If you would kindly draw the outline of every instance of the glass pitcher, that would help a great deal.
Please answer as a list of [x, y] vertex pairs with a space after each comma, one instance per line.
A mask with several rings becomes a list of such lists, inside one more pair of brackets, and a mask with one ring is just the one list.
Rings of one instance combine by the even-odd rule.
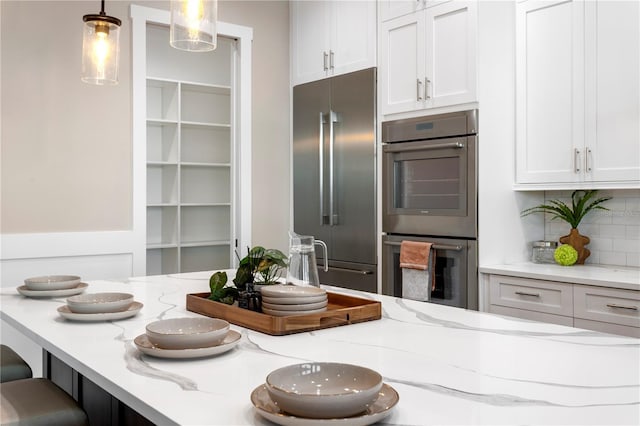
[[290, 231], [289, 259], [287, 273], [287, 284], [319, 287], [320, 284], [317, 267], [315, 251], [315, 244], [319, 245], [323, 248], [324, 260], [325, 260], [324, 271], [328, 273], [328, 256], [326, 244], [320, 240], [315, 240], [313, 236], [309, 236], [299, 235]]

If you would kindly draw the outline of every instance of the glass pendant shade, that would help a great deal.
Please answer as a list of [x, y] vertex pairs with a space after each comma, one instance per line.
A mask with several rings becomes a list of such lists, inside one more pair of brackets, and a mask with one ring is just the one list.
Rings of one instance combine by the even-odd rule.
[[202, 52], [214, 50], [217, 44], [217, 0], [171, 0], [170, 46], [182, 50], [198, 52]]
[[114, 85], [118, 83], [119, 47], [119, 41], [121, 20], [104, 14], [104, 2], [103, 9], [99, 15], [85, 15], [83, 18], [84, 23], [83, 30], [82, 81], [87, 83], [101, 85]]

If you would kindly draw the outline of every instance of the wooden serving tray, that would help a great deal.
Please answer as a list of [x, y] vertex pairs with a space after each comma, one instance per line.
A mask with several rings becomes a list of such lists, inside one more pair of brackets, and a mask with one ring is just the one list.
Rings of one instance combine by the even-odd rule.
[[186, 306], [187, 310], [211, 317], [221, 318], [231, 323], [271, 335], [283, 335], [315, 330], [373, 320], [381, 319], [381, 302], [342, 294], [327, 292], [328, 300], [327, 310], [323, 312], [303, 315], [275, 316], [244, 309], [207, 299], [211, 293], [202, 293], [186, 294]]

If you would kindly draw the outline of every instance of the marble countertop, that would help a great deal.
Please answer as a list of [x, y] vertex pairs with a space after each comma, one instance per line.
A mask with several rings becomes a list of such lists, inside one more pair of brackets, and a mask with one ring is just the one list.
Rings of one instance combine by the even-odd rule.
[[525, 262], [514, 264], [482, 265], [478, 268], [480, 273], [514, 276], [520, 277], [581, 284], [640, 291], [640, 268], [622, 267], [599, 265], [575, 265], [567, 267], [555, 264], [537, 264], [530, 262]]
[[382, 422], [389, 425], [553, 424], [640, 424], [640, 340], [561, 326], [503, 317], [492, 314], [329, 287], [330, 291], [349, 293], [382, 301], [382, 320], [284, 336], [271, 336], [232, 325], [232, 329], [241, 332], [241, 341], [233, 350], [215, 357], [186, 360], [159, 359], [140, 354], [132, 340], [144, 332], [145, 325], [158, 319], [198, 315], [185, 310], [185, 294], [208, 291], [209, 271], [177, 275], [133, 278], [126, 282], [90, 281], [88, 292], [118, 291], [131, 293], [145, 306], [137, 316], [125, 320], [94, 323], [68, 321], [59, 316], [56, 309], [65, 303], [64, 298], [40, 299], [25, 298], [9, 287], [1, 290], [1, 317], [45, 349], [155, 423], [193, 425], [270, 425], [256, 413], [249, 398], [252, 390], [263, 383], [267, 374], [276, 368], [307, 361], [328, 361], [358, 364], [380, 371], [386, 382], [399, 392], [400, 400], [393, 413]]

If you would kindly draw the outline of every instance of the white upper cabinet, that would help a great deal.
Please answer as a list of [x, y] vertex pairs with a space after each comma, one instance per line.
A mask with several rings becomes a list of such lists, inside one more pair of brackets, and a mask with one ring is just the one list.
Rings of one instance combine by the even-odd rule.
[[585, 48], [586, 78], [585, 102], [586, 107], [585, 150], [585, 179], [601, 182], [612, 181], [635, 181], [635, 186], [640, 186], [640, 1], [592, 1], [585, 3], [586, 49]]
[[376, 62], [375, 52], [376, 42], [376, 2], [368, 1], [291, 1], [292, 66], [292, 84], [296, 85], [375, 66]]
[[473, 1], [450, 1], [437, 3], [432, 7], [428, 1], [426, 8], [380, 23], [380, 43], [379, 86], [382, 114], [398, 113], [461, 104], [476, 101], [476, 80], [477, 3]]
[[530, 0], [516, 5], [516, 100], [517, 106], [516, 183], [521, 186], [543, 189], [636, 187], [640, 185], [640, 88], [639, 84], [640, 30], [640, 7], [638, 2], [614, 1], [538, 1]]
[[380, 21], [384, 21], [415, 12], [422, 9], [433, 6], [440, 3], [446, 2], [451, 0], [378, 0], [379, 8], [379, 13]]

